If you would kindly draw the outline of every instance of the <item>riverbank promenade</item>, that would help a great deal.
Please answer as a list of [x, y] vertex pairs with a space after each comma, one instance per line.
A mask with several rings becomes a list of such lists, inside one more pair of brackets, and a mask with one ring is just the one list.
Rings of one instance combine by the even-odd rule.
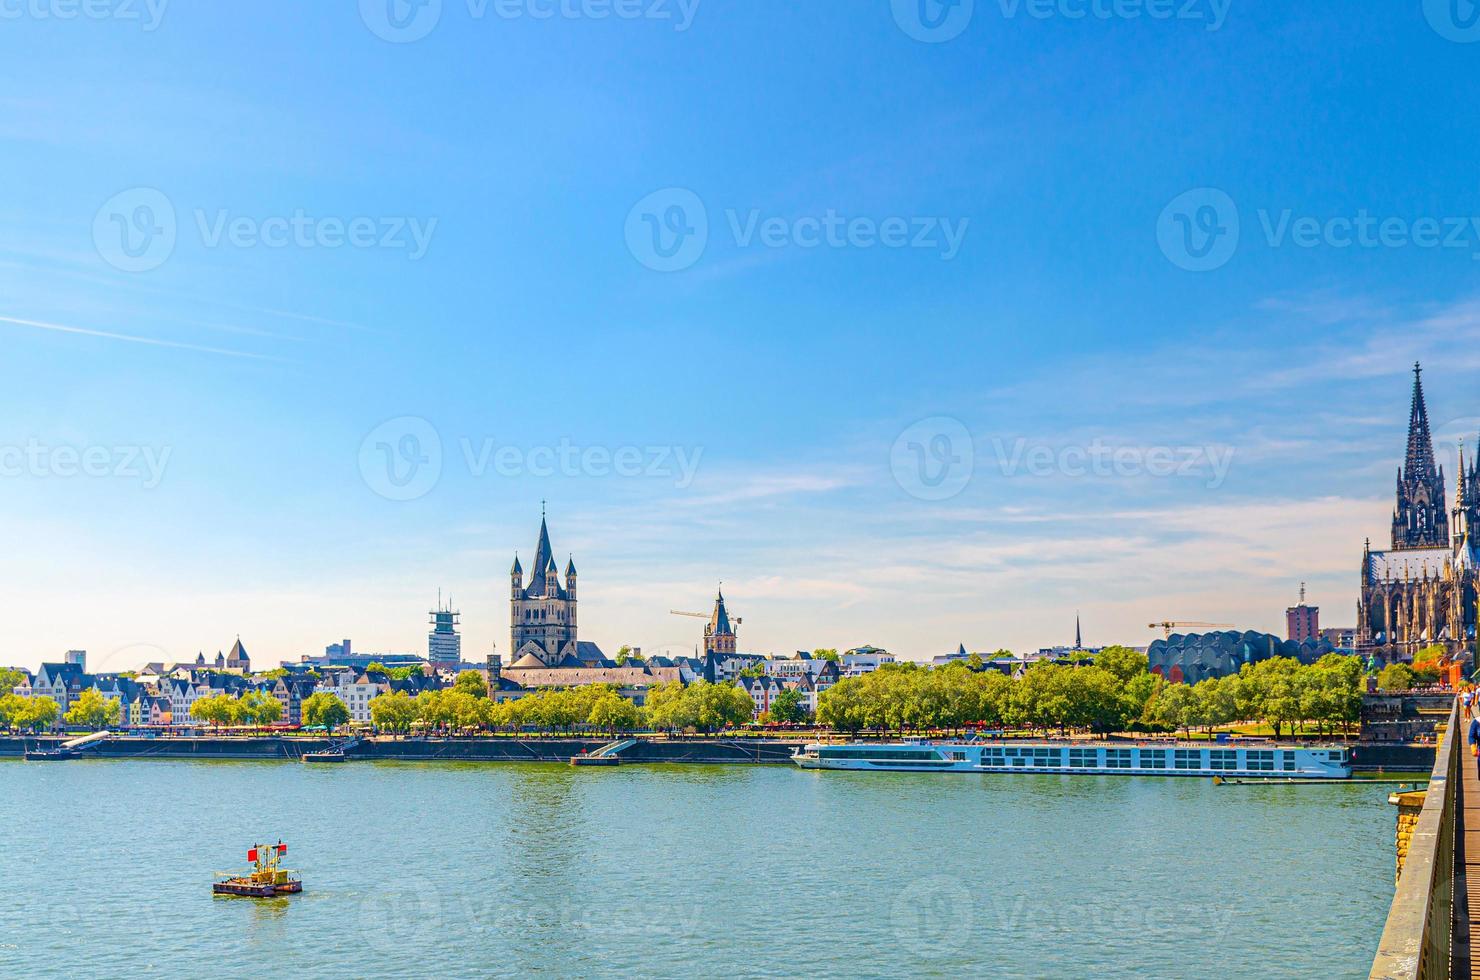
[[1409, 839], [1396, 890], [1370, 974], [1371, 980], [1427, 980], [1431, 978], [1480, 978], [1480, 855], [1480, 767], [1468, 744], [1467, 733], [1472, 715], [1456, 700], [1440, 743], [1421, 810]]
[[1480, 978], [1480, 951], [1476, 947], [1480, 942], [1480, 776], [1466, 736], [1470, 720], [1462, 706], [1458, 712], [1461, 718], [1460, 730], [1454, 733], [1455, 748], [1460, 754], [1460, 775], [1458, 800], [1459, 832], [1456, 836], [1455, 859], [1456, 864], [1451, 976], [1459, 978]]

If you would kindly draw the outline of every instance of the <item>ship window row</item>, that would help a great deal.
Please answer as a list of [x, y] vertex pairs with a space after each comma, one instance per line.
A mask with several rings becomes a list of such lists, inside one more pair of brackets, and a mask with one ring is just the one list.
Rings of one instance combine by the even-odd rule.
[[1140, 754], [1140, 764], [1142, 769], [1167, 769], [1167, 749], [1141, 749]]
[[1202, 751], [1198, 749], [1174, 749], [1173, 768], [1179, 770], [1202, 770]]
[[1094, 749], [1072, 748], [1069, 751], [1069, 767], [1074, 768], [1095, 768], [1098, 764], [1098, 751]]
[[1226, 771], [1238, 769], [1236, 750], [1209, 750], [1209, 768], [1216, 771]]
[[1132, 768], [1132, 753], [1130, 749], [1105, 749], [1105, 768], [1118, 769], [1127, 769]]

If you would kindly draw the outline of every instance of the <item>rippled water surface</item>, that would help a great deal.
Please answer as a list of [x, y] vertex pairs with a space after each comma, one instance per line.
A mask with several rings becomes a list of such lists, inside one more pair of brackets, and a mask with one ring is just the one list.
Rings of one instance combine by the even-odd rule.
[[[0, 975], [97, 977], [623, 975], [666, 976], [1321, 977], [1366, 976], [1392, 893], [1394, 812], [1380, 786], [1214, 787], [1205, 779], [813, 773], [778, 767], [633, 766], [601, 770], [539, 765], [354, 763], [322, 768], [286, 763], [80, 761], [52, 764], [0, 761]], [[241, 867], [248, 843], [282, 836], [306, 882], [305, 895], [271, 902], [211, 897], [211, 872]]]

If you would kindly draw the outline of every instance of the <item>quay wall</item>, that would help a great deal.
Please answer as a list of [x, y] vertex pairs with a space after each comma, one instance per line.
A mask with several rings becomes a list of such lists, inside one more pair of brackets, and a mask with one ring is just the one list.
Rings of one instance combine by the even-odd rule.
[[[535, 762], [567, 762], [572, 756], [592, 752], [610, 742], [605, 739], [495, 738], [395, 739], [362, 742], [347, 751], [349, 760]], [[298, 760], [304, 753], [327, 750], [333, 743], [329, 739], [220, 737], [142, 738], [116, 737], [86, 750], [89, 757], [140, 759]], [[785, 764], [800, 741], [697, 739], [641, 740], [619, 755], [623, 763], [690, 763]], [[23, 755], [26, 745], [53, 745], [61, 739], [9, 738], [0, 738], [0, 757]]]
[[1431, 744], [1383, 743], [1358, 743], [1354, 748], [1355, 753], [1352, 759], [1352, 768], [1356, 771], [1370, 772], [1379, 770], [1420, 772], [1432, 769], [1436, 758], [1436, 746]]
[[[565, 762], [575, 755], [593, 752], [610, 741], [606, 739], [478, 737], [435, 739], [389, 739], [363, 742], [349, 750], [346, 757], [356, 760], [531, 762]], [[88, 748], [87, 755], [108, 758], [279, 760], [296, 761], [306, 752], [324, 751], [334, 743], [327, 739], [264, 737], [205, 737], [135, 738], [122, 735]], [[624, 763], [786, 764], [799, 740], [695, 738], [642, 739], [619, 755]], [[1434, 745], [1364, 743], [1357, 745], [1352, 767], [1359, 771], [1426, 771], [1434, 765]], [[55, 744], [59, 739], [0, 737], [0, 757], [23, 755], [26, 744]]]

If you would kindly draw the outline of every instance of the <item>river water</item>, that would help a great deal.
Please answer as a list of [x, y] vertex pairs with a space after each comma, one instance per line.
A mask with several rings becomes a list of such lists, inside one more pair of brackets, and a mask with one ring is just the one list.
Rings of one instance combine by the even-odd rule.
[[[323, 767], [264, 762], [79, 761], [55, 764], [0, 760], [0, 976], [267, 977], [586, 975], [670, 976], [1365, 977], [1392, 894], [1394, 812], [1381, 785], [1214, 787], [1203, 779], [1071, 776], [816, 773], [781, 767], [657, 766], [581, 769], [558, 765], [362, 763]], [[211, 872], [243, 867], [248, 844], [280, 838], [306, 881], [304, 895], [267, 902], [210, 896]]]

